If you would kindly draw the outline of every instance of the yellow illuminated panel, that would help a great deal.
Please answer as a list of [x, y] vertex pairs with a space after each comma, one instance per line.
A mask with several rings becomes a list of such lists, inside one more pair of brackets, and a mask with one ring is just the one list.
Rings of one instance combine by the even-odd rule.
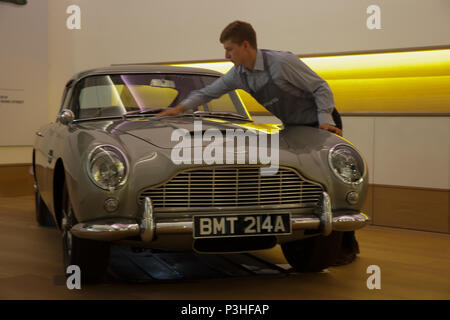
[[[305, 63], [328, 82], [334, 94], [336, 106], [340, 112], [450, 112], [450, 49], [436, 50], [364, 54], [302, 58]], [[210, 69], [225, 73], [232, 67], [232, 62], [207, 62], [209, 63], [183, 64], [183, 66], [198, 67]], [[239, 90], [238, 93], [250, 112], [262, 112], [267, 111], [245, 91]]]
[[388, 53], [378, 53], [342, 56], [326, 57], [305, 58], [301, 59], [316, 72], [327, 80], [338, 79], [380, 78], [401, 77], [450, 76], [450, 49], [444, 50], [437, 50], [406, 52]]
[[[279, 132], [280, 130], [280, 124], [260, 124], [252, 123], [248, 122], [250, 123], [241, 124], [233, 123], [233, 124], [245, 129], [248, 129], [262, 132], [268, 134], [275, 134]], [[231, 121], [229, 120], [225, 120], [214, 118], [208, 118], [206, 117], [202, 119], [205, 119], [209, 121], [223, 123], [228, 123]]]
[[334, 94], [336, 105], [340, 111], [351, 112], [351, 111], [360, 112], [441, 112], [450, 111], [450, 75], [445, 77], [415, 77], [393, 78], [350, 79], [336, 80], [329, 80], [328, 82]]

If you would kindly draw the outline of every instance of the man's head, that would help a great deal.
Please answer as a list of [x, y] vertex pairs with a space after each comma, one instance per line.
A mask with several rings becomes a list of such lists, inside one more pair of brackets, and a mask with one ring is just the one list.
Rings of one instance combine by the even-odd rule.
[[256, 34], [252, 26], [248, 23], [241, 21], [234, 21], [227, 26], [222, 32], [220, 36], [220, 41], [223, 45], [225, 50], [225, 57], [233, 62], [236, 66], [243, 64], [248, 68], [253, 68], [254, 61], [256, 54], [257, 47]]

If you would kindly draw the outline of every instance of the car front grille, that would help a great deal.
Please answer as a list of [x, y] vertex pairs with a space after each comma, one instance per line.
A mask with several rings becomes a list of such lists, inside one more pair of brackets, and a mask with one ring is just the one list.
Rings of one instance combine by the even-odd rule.
[[276, 175], [260, 175], [260, 167], [219, 167], [217, 168], [200, 168], [190, 169], [180, 172], [166, 183], [157, 187], [151, 187], [144, 190], [139, 194], [139, 201], [143, 201], [146, 196], [151, 198], [154, 208], [163, 208], [167, 209], [174, 208], [199, 208], [265, 206], [290, 207], [316, 207], [323, 189], [320, 185], [305, 180], [293, 169], [285, 167], [280, 167]]

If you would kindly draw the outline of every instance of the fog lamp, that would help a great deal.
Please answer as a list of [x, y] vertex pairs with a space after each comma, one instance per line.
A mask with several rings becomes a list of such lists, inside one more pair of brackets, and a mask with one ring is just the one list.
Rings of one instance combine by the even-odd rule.
[[357, 204], [359, 199], [359, 193], [354, 191], [352, 191], [347, 194], [347, 202], [351, 204]]
[[104, 208], [107, 212], [111, 212], [109, 213], [116, 211], [118, 209], [119, 201], [115, 198], [109, 198], [105, 200]]

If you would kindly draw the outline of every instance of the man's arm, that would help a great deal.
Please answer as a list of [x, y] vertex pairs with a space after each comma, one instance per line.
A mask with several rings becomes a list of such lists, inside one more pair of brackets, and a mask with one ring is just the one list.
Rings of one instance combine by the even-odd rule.
[[227, 73], [216, 80], [211, 84], [199, 90], [192, 91], [186, 99], [185, 99], [178, 105], [173, 108], [165, 110], [160, 113], [155, 117], [170, 116], [176, 115], [188, 109], [192, 109], [197, 106], [204, 104], [215, 98], [218, 98], [224, 94], [233, 90], [239, 88], [239, 78], [236, 77], [236, 71], [234, 67]]
[[334, 108], [334, 98], [330, 88], [326, 81], [319, 76], [298, 58], [292, 54], [288, 54], [280, 63], [280, 70], [282, 77], [288, 81], [292, 85], [303, 90], [310, 92], [313, 94], [318, 110], [318, 120], [320, 128], [340, 134], [341, 134], [340, 130], [336, 128], [331, 114]]

